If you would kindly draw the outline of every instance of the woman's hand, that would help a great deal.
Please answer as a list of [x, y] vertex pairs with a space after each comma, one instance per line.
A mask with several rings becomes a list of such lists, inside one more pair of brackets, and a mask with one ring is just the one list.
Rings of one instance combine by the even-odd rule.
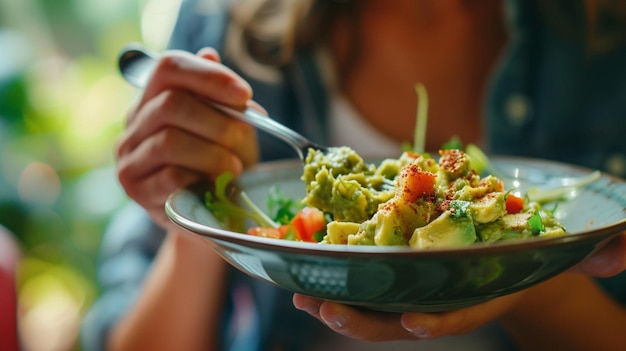
[[[385, 313], [361, 310], [349, 306], [310, 297], [299, 294], [294, 295], [293, 302], [295, 307], [308, 313], [339, 334], [355, 339], [369, 341], [385, 341], [410, 339], [429, 339], [449, 335], [459, 335], [467, 333], [492, 321], [507, 316], [509, 317], [525, 313], [528, 306], [535, 306], [536, 310], [546, 310], [552, 303], [559, 304], [563, 299], [558, 296], [566, 296], [572, 287], [571, 280], [583, 280], [581, 286], [592, 286], [588, 277], [569, 274], [565, 273], [556, 277], [547, 283], [477, 305], [453, 311], [433, 313]], [[597, 252], [572, 269], [572, 271], [597, 276], [611, 276], [626, 270], [626, 233], [622, 233], [610, 241]], [[597, 296], [596, 301], [608, 301], [608, 297], [597, 289], [591, 289]], [[546, 289], [556, 292], [551, 299], [546, 299]], [[515, 332], [524, 333], [523, 328], [513, 328]], [[584, 301], [589, 297], [583, 296], [578, 299]], [[581, 305], [577, 302], [571, 305]], [[545, 307], [536, 308], [537, 305]]]
[[367, 341], [415, 340], [422, 339], [430, 339], [448, 335], [463, 335], [496, 319], [508, 312], [520, 299], [525, 292], [520, 292], [489, 301], [485, 303], [453, 311], [433, 313], [389, 313], [361, 310], [345, 305], [313, 298], [299, 294], [294, 295], [293, 302], [295, 307], [306, 312], [315, 317], [331, 329], [340, 334], [350, 338]]
[[237, 176], [246, 168], [258, 161], [258, 149], [255, 131], [253, 127], [222, 114], [208, 105], [204, 100], [211, 100], [240, 109], [253, 105], [251, 88], [244, 80], [222, 64], [216, 51], [212, 49], [203, 49], [196, 55], [180, 51], [164, 52], [139, 102], [129, 113], [126, 131], [119, 141], [117, 148], [117, 171], [120, 182], [128, 195], [147, 210], [155, 221], [164, 227], [170, 224], [164, 212], [164, 204], [167, 196], [175, 190], [201, 181], [214, 179], [223, 172], [230, 171]]
[[574, 267], [572, 271], [598, 277], [609, 277], [620, 273], [626, 270], [626, 233], [621, 233], [621, 234], [612, 239], [608, 242], [598, 251]]

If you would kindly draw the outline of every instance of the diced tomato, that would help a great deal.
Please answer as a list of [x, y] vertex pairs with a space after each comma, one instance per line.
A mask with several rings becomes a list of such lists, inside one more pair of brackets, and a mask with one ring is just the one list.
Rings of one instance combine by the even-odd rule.
[[327, 223], [323, 212], [317, 208], [309, 207], [305, 207], [296, 214], [296, 216], [292, 219], [291, 224], [295, 230], [297, 240], [312, 242], [316, 242], [314, 234], [324, 229]]
[[301, 241], [318, 242], [315, 238], [315, 234], [323, 230], [327, 223], [323, 212], [316, 208], [306, 207], [299, 211], [289, 224], [279, 226], [278, 228], [260, 227], [252, 227], [248, 229], [248, 234], [263, 237], [279, 239], [284, 239], [289, 238]]
[[524, 207], [524, 199], [509, 192], [506, 196], [506, 209], [509, 214], [513, 214], [518, 213], [522, 211]]
[[409, 164], [403, 168], [400, 175], [399, 190], [400, 197], [409, 202], [415, 202], [420, 197], [426, 195], [434, 194], [435, 190], [435, 185], [436, 175], [430, 172], [422, 170], [415, 164]]
[[248, 229], [248, 234], [263, 237], [279, 239], [285, 239], [286, 234], [289, 230], [289, 225], [283, 225], [278, 228], [262, 227], [252, 227]]

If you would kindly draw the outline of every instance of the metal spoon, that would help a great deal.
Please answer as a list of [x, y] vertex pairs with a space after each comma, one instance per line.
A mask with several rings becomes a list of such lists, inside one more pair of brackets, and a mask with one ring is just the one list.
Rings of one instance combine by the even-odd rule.
[[[301, 160], [303, 161], [310, 148], [326, 152], [329, 148], [314, 143], [298, 133], [273, 119], [260, 113], [256, 109], [248, 108], [243, 112], [216, 102], [207, 100], [206, 102], [214, 108], [219, 110], [229, 116], [258, 128], [284, 141], [292, 147], [296, 152]], [[155, 68], [158, 58], [156, 53], [151, 52], [140, 44], [130, 44], [123, 48], [120, 53], [118, 63], [121, 74], [128, 82], [139, 88], [145, 88]]]

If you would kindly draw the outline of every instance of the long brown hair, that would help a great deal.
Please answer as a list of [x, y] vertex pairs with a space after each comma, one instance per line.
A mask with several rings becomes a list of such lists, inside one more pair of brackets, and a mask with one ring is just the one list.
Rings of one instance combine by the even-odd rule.
[[349, 63], [358, 56], [359, 46], [358, 24], [359, 10], [368, 1], [364, 0], [244, 0], [233, 3], [231, 10], [232, 16], [226, 43], [226, 51], [230, 58], [237, 63], [242, 70], [255, 77], [268, 80], [278, 79], [277, 70], [291, 61], [296, 50], [312, 49], [326, 44], [337, 21], [343, 18], [350, 26], [352, 41], [348, 50], [351, 54], [341, 65], [337, 71], [344, 72], [341, 66], [350, 67]]

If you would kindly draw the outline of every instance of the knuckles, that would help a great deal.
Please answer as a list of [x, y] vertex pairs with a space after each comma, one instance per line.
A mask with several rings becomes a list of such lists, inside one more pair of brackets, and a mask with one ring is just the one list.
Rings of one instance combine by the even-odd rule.
[[147, 152], [150, 158], [154, 157], [161, 160], [161, 162], [168, 161], [172, 161], [176, 156], [177, 150], [185, 146], [186, 142], [184, 136], [182, 136], [180, 131], [175, 128], [168, 127], [160, 129], [145, 142], [148, 143]]
[[210, 59], [205, 59], [184, 51], [173, 50], [164, 52], [157, 62], [153, 74], [151, 81], [161, 85], [174, 77], [188, 74], [190, 70], [198, 79], [204, 80], [207, 84], [203, 84], [207, 87], [211, 87], [212, 89], [221, 87], [225, 88], [230, 86], [239, 78], [235, 73], [218, 61]]
[[168, 194], [179, 188], [185, 187], [190, 185], [196, 181], [198, 177], [193, 175], [189, 172], [186, 172], [179, 168], [171, 166], [167, 166], [159, 172], [158, 177], [158, 187], [163, 190]]
[[185, 52], [177, 51], [168, 51], [163, 53], [159, 59], [158, 59], [153, 72], [153, 76], [152, 81], [162, 76], [181, 70], [182, 62], [189, 59], [187, 54]]
[[159, 93], [151, 102], [151, 109], [154, 110], [152, 119], [155, 120], [152, 122], [160, 125], [167, 124], [168, 118], [179, 118], [188, 115], [190, 97], [188, 93], [178, 89], [166, 89]]

